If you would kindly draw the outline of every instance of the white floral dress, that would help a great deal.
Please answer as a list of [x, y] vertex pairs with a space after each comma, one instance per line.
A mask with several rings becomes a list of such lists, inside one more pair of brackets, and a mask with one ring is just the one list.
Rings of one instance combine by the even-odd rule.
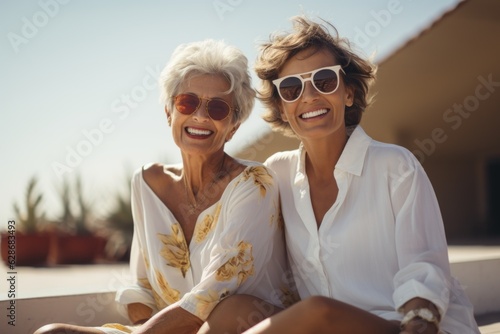
[[[278, 187], [268, 169], [260, 164], [244, 161], [239, 161], [248, 167], [229, 183], [219, 201], [199, 214], [191, 242], [187, 244], [180, 225], [172, 213], [148, 186], [143, 178], [141, 170], [134, 174], [132, 182], [132, 205], [135, 228], [131, 254], [130, 267], [135, 283], [118, 291], [116, 299], [121, 306], [122, 313], [126, 315], [126, 305], [132, 303], [142, 303], [152, 308], [154, 313], [174, 303], [205, 321], [220, 300], [231, 294], [251, 294], [279, 307], [289, 306], [295, 299], [288, 283], [287, 267], [282, 220], [280, 213]], [[107, 333], [130, 333], [131, 328], [118, 324], [107, 324], [102, 330]]]

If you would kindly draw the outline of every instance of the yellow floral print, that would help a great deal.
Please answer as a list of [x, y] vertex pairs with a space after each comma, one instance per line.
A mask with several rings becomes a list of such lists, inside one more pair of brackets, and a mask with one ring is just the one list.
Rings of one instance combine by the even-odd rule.
[[219, 301], [220, 299], [220, 301], [224, 299], [230, 295], [230, 294], [229, 290], [225, 289], [223, 289], [220, 295]]
[[161, 297], [152, 287], [150, 283], [148, 278], [141, 278], [138, 280], [140, 286], [146, 289], [151, 290], [156, 305], [160, 310], [168, 306], [167, 304]]
[[148, 271], [150, 268], [150, 264], [149, 259], [146, 252], [141, 248], [141, 252], [143, 257], [146, 268]]
[[244, 172], [242, 177], [246, 182], [252, 175], [254, 179], [254, 184], [260, 188], [260, 193], [263, 198], [266, 194], [266, 186], [270, 186], [272, 183], [272, 178], [268, 171], [265, 167], [261, 166], [255, 166], [247, 168]]
[[282, 232], [284, 229], [284, 221], [281, 210], [280, 205], [275, 202], [274, 205], [275, 210], [274, 211], [270, 218], [270, 225], [273, 226], [276, 221], [277, 228], [278, 227]]
[[152, 290], [152, 287], [150, 283], [148, 278], [140, 278], [139, 280], [138, 278], [139, 284], [140, 286], [146, 289]]
[[277, 217], [277, 223], [278, 227], [282, 232], [284, 229], [284, 219], [282, 213], [281, 209], [280, 211], [279, 209], [278, 219]]
[[206, 215], [203, 220], [200, 224], [196, 226], [194, 233], [195, 242], [200, 243], [205, 239], [208, 234], [215, 226], [218, 220], [219, 215], [221, 210], [221, 205], [219, 202], [216, 207], [215, 212], [213, 216], [209, 214]]
[[180, 224], [176, 223], [171, 226], [172, 231], [172, 235], [167, 235], [158, 233], [158, 237], [164, 245], [160, 253], [161, 256], [167, 261], [167, 265], [180, 269], [184, 278], [190, 266], [189, 251], [187, 244], [181, 230]]
[[216, 279], [219, 281], [227, 281], [232, 279], [237, 275], [238, 282], [238, 286], [242, 284], [248, 277], [254, 274], [254, 267], [252, 251], [252, 245], [247, 242], [241, 241], [238, 245], [238, 254], [230, 259], [216, 271]]
[[154, 296], [155, 303], [158, 309], [158, 310], [162, 310], [164, 308], [168, 306], [168, 305], [155, 290], [152, 290], [153, 298]]
[[196, 314], [202, 317], [207, 318], [210, 313], [216, 305], [219, 302], [225, 298], [231, 293], [226, 289], [221, 290], [223, 291], [218, 292], [212, 289], [209, 289], [207, 294], [200, 294], [196, 295], [196, 299], [198, 300], [196, 308]]
[[125, 326], [118, 323], [110, 323], [102, 326], [102, 327], [107, 328], [111, 328], [119, 330], [125, 333], [132, 333], [133, 329], [133, 328], [129, 326]]
[[180, 298], [180, 293], [178, 290], [171, 288], [164, 276], [159, 270], [155, 269], [156, 276], [156, 280], [160, 289], [161, 296], [169, 305], [174, 303], [177, 302]]
[[197, 301], [196, 310], [196, 314], [204, 318], [208, 317], [210, 313], [219, 301], [226, 297], [230, 293], [225, 289], [219, 292], [210, 288], [206, 294], [197, 294], [196, 297]]
[[298, 294], [294, 291], [288, 286], [285, 285], [280, 288], [282, 294], [280, 297], [280, 299], [283, 305], [286, 308], [292, 305], [300, 300]]

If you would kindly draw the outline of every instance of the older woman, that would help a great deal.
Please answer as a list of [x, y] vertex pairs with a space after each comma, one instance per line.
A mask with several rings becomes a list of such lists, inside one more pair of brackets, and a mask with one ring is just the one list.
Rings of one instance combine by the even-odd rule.
[[[53, 333], [62, 328], [78, 333], [124, 333], [132, 330], [136, 333], [196, 333], [222, 299], [236, 293], [262, 300], [270, 315], [274, 312], [268, 305], [283, 307], [289, 292], [287, 281], [282, 279], [282, 273], [286, 271], [286, 261], [277, 187], [270, 172], [262, 165], [233, 158], [224, 152], [225, 143], [231, 139], [242, 122], [247, 119], [253, 107], [255, 94], [252, 88], [246, 58], [240, 51], [221, 42], [208, 40], [179, 46], [161, 74], [161, 96], [175, 143], [181, 149], [182, 165], [149, 164], [137, 171], [132, 180], [132, 204], [135, 228], [130, 265], [135, 283], [118, 291], [117, 300], [135, 327], [113, 324], [93, 329], [63, 325], [53, 325], [38, 333]], [[223, 322], [211, 324], [209, 331], [218, 333], [244, 330], [252, 324], [248, 319], [238, 319], [238, 314], [232, 314]], [[249, 308], [261, 306], [248, 303]]]
[[294, 31], [287, 34], [276, 34], [263, 47], [256, 65], [257, 74], [263, 80], [262, 99], [267, 109], [266, 119], [274, 129], [299, 138], [302, 143], [297, 150], [277, 153], [265, 162], [276, 173], [280, 191], [288, 251], [295, 279], [302, 301], [251, 329], [247, 333], [351, 333], [478, 333], [471, 305], [459, 283], [450, 275], [445, 235], [439, 208], [431, 185], [421, 165], [409, 151], [399, 146], [377, 142], [369, 137], [359, 125], [363, 111], [368, 104], [368, 88], [375, 75], [375, 66], [353, 53], [347, 41], [329, 32], [327, 26], [299, 17], [294, 19]]

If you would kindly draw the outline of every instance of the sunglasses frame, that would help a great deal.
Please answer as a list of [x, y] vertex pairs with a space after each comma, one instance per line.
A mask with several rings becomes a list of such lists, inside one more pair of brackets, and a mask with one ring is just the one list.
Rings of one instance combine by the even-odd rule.
[[[290, 103], [297, 101], [302, 95], [304, 91], [306, 82], [311, 81], [313, 87], [320, 93], [324, 95], [331, 94], [337, 90], [340, 85], [340, 71], [342, 71], [345, 76], [345, 72], [341, 65], [334, 65], [332, 66], [323, 67], [312, 71], [296, 74], [290, 75], [280, 78], [273, 80], [272, 82], [275, 86], [281, 99], [285, 102]], [[332, 70], [337, 76], [337, 86], [333, 91], [329, 92], [324, 92], [317, 88], [314, 82], [314, 75], [323, 70]], [[279, 87], [282, 82], [289, 78], [297, 78], [302, 82], [302, 87], [300, 93], [296, 99], [292, 100], [288, 100], [284, 99], [282, 95]], [[308, 74], [310, 74], [310, 76], [306, 78], [301, 77]]]
[[[200, 107], [202, 103], [202, 100], [206, 100], [207, 102], [205, 105], [205, 112], [206, 110], [208, 116], [214, 121], [222, 121], [226, 119], [231, 113], [231, 111], [237, 112], [239, 108], [232, 108], [227, 101], [226, 101], [221, 98], [204, 98], [199, 96], [194, 93], [182, 93], [172, 97], [174, 106], [176, 110], [180, 113], [184, 115], [191, 115], [197, 111]], [[178, 109], [176, 104], [177, 98], [181, 96], [182, 95], [187, 95], [192, 96], [197, 98], [199, 102], [195, 109], [190, 113], [188, 114], [183, 113]], [[219, 101], [224, 103], [228, 107], [229, 111], [225, 117], [221, 119], [214, 119], [211, 115], [209, 109], [209, 105], [210, 101]]]

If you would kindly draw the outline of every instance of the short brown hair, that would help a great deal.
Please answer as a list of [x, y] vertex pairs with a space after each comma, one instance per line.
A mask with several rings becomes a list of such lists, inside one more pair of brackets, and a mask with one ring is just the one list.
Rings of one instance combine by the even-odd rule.
[[[269, 123], [274, 130], [283, 132], [286, 136], [295, 137], [294, 133], [287, 122], [282, 121], [280, 110], [280, 97], [272, 82], [273, 80], [278, 78], [278, 73], [288, 60], [301, 51], [310, 48], [330, 51], [342, 67], [345, 73], [344, 79], [345, 85], [353, 89], [354, 97], [352, 106], [346, 106], [345, 121], [346, 126], [358, 125], [361, 120], [362, 113], [370, 103], [368, 96], [368, 89], [375, 78], [376, 66], [368, 60], [361, 58], [353, 52], [348, 39], [340, 38], [335, 27], [325, 21], [327, 26], [314, 22], [303, 16], [292, 17], [293, 31], [289, 33], [271, 35], [270, 41], [262, 44], [260, 54], [255, 65], [255, 69], [258, 76], [263, 81], [258, 97], [263, 103], [266, 110], [262, 118]], [[328, 28], [332, 28], [333, 34], [330, 33]]]

